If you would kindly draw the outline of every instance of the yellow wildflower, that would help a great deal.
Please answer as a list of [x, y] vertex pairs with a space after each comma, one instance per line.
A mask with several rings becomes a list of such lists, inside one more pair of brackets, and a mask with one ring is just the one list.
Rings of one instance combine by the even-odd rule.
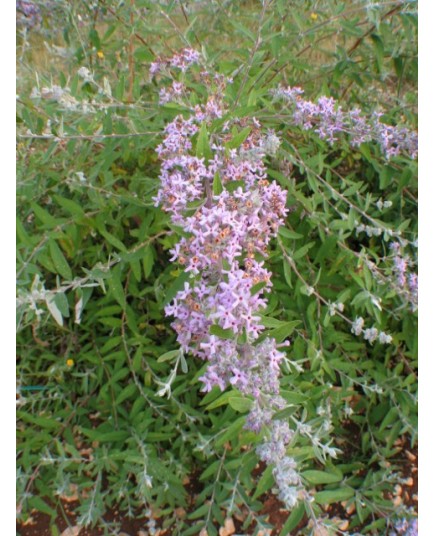
[[103, 59], [104, 58], [104, 54], [100, 49], [97, 53], [97, 55], [99, 59]]
[[318, 14], [314, 12], [313, 11], [310, 15], [310, 18], [314, 21], [316, 21], [318, 18]]
[[68, 367], [72, 367], [74, 364], [74, 360], [70, 358], [68, 360], [67, 358], [66, 364]]

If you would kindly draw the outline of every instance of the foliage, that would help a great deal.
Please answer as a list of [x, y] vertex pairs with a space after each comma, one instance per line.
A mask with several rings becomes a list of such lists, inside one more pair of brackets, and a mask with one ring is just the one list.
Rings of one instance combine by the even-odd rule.
[[[271, 245], [266, 265], [273, 275], [265, 326], [279, 342], [291, 336], [287, 357], [299, 367], [282, 370], [281, 393], [288, 406], [278, 415], [299, 431], [301, 422], [321, 434], [321, 443], [336, 449], [337, 457], [330, 461], [306, 433], [288, 451], [302, 469], [303, 483], [314, 492], [314, 502], [303, 501], [293, 511], [281, 534], [289, 534], [305, 516], [335, 533], [322, 505], [340, 501], [356, 506], [349, 530], [381, 535], [397, 519], [413, 514], [403, 505], [397, 508], [387, 497], [402, 477], [398, 455], [403, 443], [415, 445], [417, 434], [417, 341], [416, 304], [408, 276], [417, 270], [417, 163], [404, 153], [387, 159], [375, 140], [354, 147], [344, 133], [332, 144], [294, 123], [290, 106], [272, 96], [277, 87], [301, 86], [306, 99], [331, 96], [347, 111], [359, 107], [367, 118], [381, 109], [383, 123], [416, 129], [417, 15], [413, 2], [378, 3], [321, 1], [199, 2], [132, 0], [125, 2], [64, 0], [51, 12], [41, 7], [36, 25], [20, 27], [18, 47], [18, 273], [18, 519], [26, 519], [33, 507], [54, 517], [62, 496], [78, 494], [80, 524], [105, 526], [104, 513], [114, 505], [134, 516], [143, 505], [157, 511], [176, 534], [198, 534], [203, 526], [213, 536], [228, 514], [242, 513], [246, 534], [269, 527], [262, 511], [261, 495], [276, 487], [269, 468], [258, 477], [256, 446], [262, 438], [244, 428], [248, 406], [237, 390], [200, 392], [205, 363], [180, 352], [164, 308], [184, 285], [186, 272], [170, 263], [170, 251], [178, 240], [167, 215], [153, 202], [159, 187], [160, 163], [155, 152], [167, 123], [207, 99], [207, 87], [196, 79], [184, 79], [192, 93], [188, 102], [159, 104], [159, 92], [170, 77], [154, 78], [148, 73], [151, 63], [187, 45], [201, 51], [209, 69], [233, 78], [225, 93], [230, 118], [258, 118], [264, 130], [274, 129], [282, 143], [277, 153], [267, 159], [267, 174], [288, 192], [288, 218]], [[186, 489], [186, 481], [198, 478], [202, 488], [193, 505]], [[384, 345], [366, 331], [373, 327], [393, 339]], [[198, 151], [206, 151], [204, 136], [197, 136]], [[36, 57], [41, 47], [46, 49], [46, 64]], [[178, 506], [188, 510], [187, 518], [178, 517]], [[365, 333], [354, 322], [363, 317]]]

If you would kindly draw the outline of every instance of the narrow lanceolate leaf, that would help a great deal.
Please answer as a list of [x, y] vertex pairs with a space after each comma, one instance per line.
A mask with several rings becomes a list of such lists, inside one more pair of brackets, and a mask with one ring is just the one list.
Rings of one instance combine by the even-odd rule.
[[247, 127], [243, 129], [239, 132], [240, 133], [235, 134], [232, 138], [226, 145], [229, 149], [237, 149], [247, 138], [251, 131], [251, 127]]
[[232, 397], [228, 399], [229, 406], [230, 405], [235, 411], [243, 413], [249, 411], [252, 405], [252, 401], [251, 400], [244, 397]]
[[66, 259], [57, 243], [51, 239], [49, 243], [50, 254], [55, 268], [58, 274], [60, 274], [64, 279], [71, 280], [72, 278], [72, 272]]
[[180, 357], [181, 369], [184, 374], [187, 374], [188, 372], [188, 364], [183, 354], [181, 354]]
[[208, 159], [212, 158], [212, 152], [210, 147], [209, 138], [205, 122], [203, 122], [199, 131], [196, 148], [196, 153], [198, 157]]
[[260, 292], [266, 285], [267, 284], [263, 281], [254, 285], [251, 289], [251, 295], [254, 295]]
[[292, 239], [299, 239], [303, 238], [303, 235], [294, 231], [291, 230], [284, 227], [280, 227], [278, 233], [281, 236], [285, 238]]
[[124, 290], [120, 279], [116, 273], [112, 273], [109, 280], [109, 287], [113, 295], [116, 300], [121, 306], [124, 310], [126, 307], [126, 300]]
[[225, 405], [229, 403], [229, 399], [237, 396], [236, 393], [238, 391], [230, 391], [222, 394], [215, 400], [208, 405], [204, 408], [208, 411], [212, 410], [223, 405]]
[[58, 219], [57, 219], [51, 215], [48, 211], [43, 208], [35, 203], [31, 203], [31, 207], [35, 215], [43, 224], [48, 226], [50, 227], [54, 227], [58, 225], [59, 223]]
[[69, 305], [68, 300], [64, 292], [59, 292], [55, 294], [54, 301], [57, 307], [61, 313], [63, 317], [68, 317], [70, 316], [69, 309]]
[[230, 329], [224, 329], [221, 327], [217, 325], [212, 325], [209, 331], [211, 335], [214, 335], [220, 338], [225, 339], [233, 340], [235, 337], [234, 332]]
[[35, 509], [38, 511], [48, 515], [54, 518], [57, 516], [57, 512], [43, 500], [43, 499], [36, 495], [35, 495], [31, 497], [30, 497], [28, 501], [30, 507]]
[[213, 193], [214, 195], [218, 195], [222, 193], [223, 189], [223, 185], [222, 185], [219, 173], [216, 173], [214, 177], [213, 184]]
[[254, 500], [261, 496], [261, 495], [269, 490], [275, 483], [275, 481], [272, 472], [273, 468], [270, 464], [264, 471], [256, 487], [256, 490], [252, 498]]
[[294, 321], [286, 322], [285, 324], [270, 331], [269, 335], [277, 341], [275, 342], [281, 343], [291, 335], [294, 330], [302, 321], [296, 320]]
[[175, 350], [169, 351], [160, 356], [157, 361], [160, 362], [170, 361], [174, 360], [178, 357], [180, 353], [180, 349]]
[[304, 503], [301, 503], [293, 509], [291, 513], [283, 527], [279, 535], [280, 536], [286, 536], [292, 533], [293, 530], [295, 529], [302, 519], [305, 513], [305, 507]]
[[144, 248], [143, 253], [143, 267], [144, 275], [146, 279], [151, 275], [154, 262], [155, 259], [154, 252], [152, 245], [148, 245]]
[[165, 295], [164, 301], [164, 305], [170, 303], [177, 293], [183, 289], [185, 284], [191, 276], [190, 272], [182, 271], [176, 278], [168, 288]]
[[101, 227], [100, 229], [99, 227], [99, 232], [107, 241], [108, 242], [117, 249], [123, 252], [127, 252], [127, 248], [125, 246], [122, 242], [122, 241], [117, 238], [112, 234], [105, 229]]
[[323, 471], [313, 470], [308, 470], [301, 473], [301, 476], [307, 480], [311, 484], [315, 485], [320, 484], [324, 484], [337, 483], [341, 481], [343, 477], [342, 472], [331, 473]]
[[333, 490], [329, 490], [321, 491], [315, 494], [315, 502], [319, 504], [330, 504], [341, 501], [347, 500], [354, 496], [354, 489], [347, 487], [340, 488]]
[[54, 197], [57, 203], [70, 213], [72, 216], [83, 217], [85, 216], [85, 213], [81, 206], [79, 205], [75, 202], [69, 199], [67, 199], [58, 195], [55, 195]]

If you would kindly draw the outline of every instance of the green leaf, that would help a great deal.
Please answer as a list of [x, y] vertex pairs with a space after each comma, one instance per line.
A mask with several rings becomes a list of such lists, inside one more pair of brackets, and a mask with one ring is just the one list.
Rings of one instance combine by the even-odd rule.
[[209, 333], [223, 339], [233, 340], [235, 337], [234, 332], [230, 329], [223, 329], [221, 326], [217, 325], [212, 325], [211, 327], [210, 325]]
[[377, 35], [372, 33], [371, 38], [373, 40], [376, 57], [377, 63], [378, 71], [381, 72], [383, 66], [384, 54], [384, 45], [382, 39]]
[[292, 511], [290, 515], [283, 526], [279, 536], [289, 536], [294, 529], [296, 528], [303, 518], [305, 511], [305, 507], [304, 503], [301, 503], [295, 507]]
[[120, 279], [118, 275], [113, 271], [112, 271], [108, 280], [110, 290], [116, 300], [123, 309], [127, 308], [126, 307], [126, 300], [123, 287]]
[[256, 37], [254, 33], [232, 17], [229, 17], [228, 20], [233, 26], [243, 34], [249, 38], [253, 43], [256, 41]]
[[137, 282], [140, 282], [141, 280], [141, 275], [142, 275], [140, 262], [137, 260], [131, 260], [130, 263], [131, 268], [135, 278]]
[[54, 301], [62, 316], [67, 318], [70, 316], [69, 309], [69, 305], [68, 300], [64, 292], [59, 292], [55, 294]]
[[206, 411], [209, 411], [218, 407], [228, 404], [229, 400], [229, 398], [234, 397], [234, 391], [230, 391], [224, 393], [219, 397], [208, 405], [205, 407]]
[[188, 372], [188, 364], [182, 352], [180, 356], [181, 369], [184, 374], [187, 374]]
[[244, 413], [245, 412], [249, 411], [252, 405], [252, 401], [249, 399], [242, 397], [232, 397], [228, 399], [228, 401], [229, 405], [238, 412]]
[[180, 349], [175, 350], [169, 351], [160, 356], [157, 361], [160, 362], [164, 362], [173, 360], [178, 357], [180, 353]]
[[272, 317], [262, 316], [264, 315], [259, 315], [261, 320], [260, 321], [261, 324], [266, 328], [277, 328], [282, 326], [286, 324], [286, 322], [280, 320]]
[[315, 244], [314, 242], [310, 242], [299, 249], [293, 254], [293, 259], [295, 260], [299, 259], [305, 255]]
[[50, 239], [49, 244], [50, 253], [56, 272], [60, 274], [64, 279], [68, 280], [72, 280], [72, 272], [66, 259], [57, 243], [52, 239]]
[[285, 238], [292, 239], [299, 239], [303, 238], [303, 235], [294, 231], [288, 229], [284, 227], [280, 227], [278, 233], [280, 235]]
[[125, 253], [127, 252], [127, 249], [123, 243], [117, 238], [116, 237], [101, 226], [98, 229], [99, 233], [113, 246], [117, 249]]
[[264, 471], [256, 487], [256, 490], [252, 498], [254, 500], [255, 500], [270, 489], [273, 485], [275, 481], [272, 472], [273, 469], [272, 466], [268, 466]]
[[139, 61], [144, 62], [151, 62], [155, 59], [154, 55], [150, 52], [148, 48], [144, 47], [139, 47], [135, 50], [134, 54], [135, 58]]
[[32, 247], [33, 243], [30, 237], [26, 231], [23, 224], [19, 218], [16, 218], [16, 226], [17, 236], [21, 242], [23, 244], [29, 247]]
[[249, 135], [251, 131], [251, 127], [246, 127], [239, 132], [234, 135], [231, 140], [227, 142], [226, 147], [229, 149], [236, 149], [241, 146], [242, 143], [246, 140]]
[[210, 507], [208, 504], [204, 504], [190, 514], [188, 515], [188, 519], [192, 519], [192, 520], [201, 518], [206, 516]]
[[294, 405], [285, 408], [273, 414], [272, 420], [285, 420], [292, 415], [298, 410], [298, 407]]
[[89, 32], [89, 39], [93, 46], [98, 50], [101, 48], [101, 42], [97, 31], [95, 28], [91, 28]]
[[223, 185], [222, 185], [219, 173], [216, 173], [214, 176], [212, 188], [213, 192], [214, 195], [218, 195], [222, 193], [223, 189]]
[[81, 217], [85, 217], [85, 213], [81, 206], [79, 205], [75, 202], [69, 199], [67, 199], [58, 195], [55, 195], [54, 197], [56, 201], [59, 205], [67, 210], [71, 215]]
[[144, 248], [143, 253], [143, 260], [142, 260], [145, 279], [148, 279], [152, 272], [153, 267], [155, 258], [154, 257], [154, 251], [152, 245], [149, 244]]
[[293, 287], [291, 278], [292, 276], [292, 268], [290, 264], [285, 257], [283, 260], [284, 274], [285, 280], [290, 288], [292, 289]]
[[31, 203], [31, 207], [36, 217], [44, 224], [51, 227], [55, 227], [55, 226], [59, 225], [59, 221], [50, 214], [44, 209], [35, 203]]
[[274, 329], [269, 332], [269, 336], [275, 339], [277, 343], [280, 343], [287, 339], [292, 333], [294, 330], [301, 322], [299, 319], [294, 321], [286, 322], [281, 326]]
[[115, 430], [107, 432], [102, 432], [98, 430], [88, 429], [82, 427], [81, 429], [82, 433], [88, 437], [93, 441], [106, 442], [121, 442], [126, 440], [130, 435], [128, 431], [122, 430]]
[[196, 149], [196, 155], [200, 158], [204, 157], [207, 160], [212, 157], [212, 152], [210, 147], [208, 131], [205, 122], [203, 122], [200, 128], [197, 140]]
[[118, 405], [134, 395], [137, 390], [136, 384], [132, 383], [125, 387], [117, 397], [114, 404]]
[[199, 480], [203, 481], [217, 473], [218, 468], [220, 465], [220, 460], [216, 460], [208, 466], [202, 473], [199, 478]]
[[188, 281], [190, 277], [190, 273], [183, 271], [177, 277], [167, 289], [164, 301], [164, 305], [170, 303], [177, 293], [179, 291], [184, 289], [184, 284]]
[[51, 507], [40, 497], [36, 495], [33, 495], [35, 496], [30, 497], [28, 501], [30, 507], [35, 509], [38, 511], [48, 515], [52, 517], [52, 518], [56, 518], [57, 516], [57, 512]]
[[234, 441], [232, 440], [238, 439], [240, 433], [245, 423], [245, 416], [242, 416], [237, 419], [228, 427], [227, 431], [222, 434], [218, 438], [215, 443], [216, 447], [218, 448], [225, 444], [229, 441]]
[[337, 483], [341, 481], [343, 477], [342, 473], [339, 472], [335, 473], [329, 473], [324, 471], [312, 470], [308, 470], [301, 473], [301, 476], [307, 480], [311, 485]]
[[266, 282], [265, 281], [261, 281], [253, 286], [250, 291], [252, 296], [260, 292], [266, 286]]
[[329, 490], [321, 491], [315, 494], [314, 498], [316, 503], [321, 504], [331, 504], [337, 502], [348, 500], [354, 496], [354, 489], [347, 487], [342, 488], [338, 488], [334, 490]]

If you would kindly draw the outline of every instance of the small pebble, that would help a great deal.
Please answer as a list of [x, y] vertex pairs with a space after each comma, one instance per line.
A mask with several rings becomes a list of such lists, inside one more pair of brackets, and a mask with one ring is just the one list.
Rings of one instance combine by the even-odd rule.
[[407, 456], [407, 457], [410, 461], [414, 461], [416, 460], [416, 456], [412, 453], [410, 451], [406, 450], [405, 452]]
[[77, 526], [72, 526], [74, 527], [69, 527], [64, 530], [61, 534], [61, 536], [78, 536], [81, 529], [81, 527]]
[[232, 518], [227, 518], [224, 523], [224, 527], [221, 527], [219, 531], [219, 536], [230, 536], [235, 533], [235, 527]]
[[401, 496], [397, 496], [393, 499], [392, 503], [393, 501], [394, 506], [399, 506], [402, 502], [402, 498]]
[[349, 515], [353, 514], [356, 508], [355, 503], [351, 503], [346, 509], [347, 514]]
[[344, 520], [343, 522], [338, 525], [338, 527], [341, 531], [345, 531], [347, 530], [349, 526], [349, 522], [348, 520]]

